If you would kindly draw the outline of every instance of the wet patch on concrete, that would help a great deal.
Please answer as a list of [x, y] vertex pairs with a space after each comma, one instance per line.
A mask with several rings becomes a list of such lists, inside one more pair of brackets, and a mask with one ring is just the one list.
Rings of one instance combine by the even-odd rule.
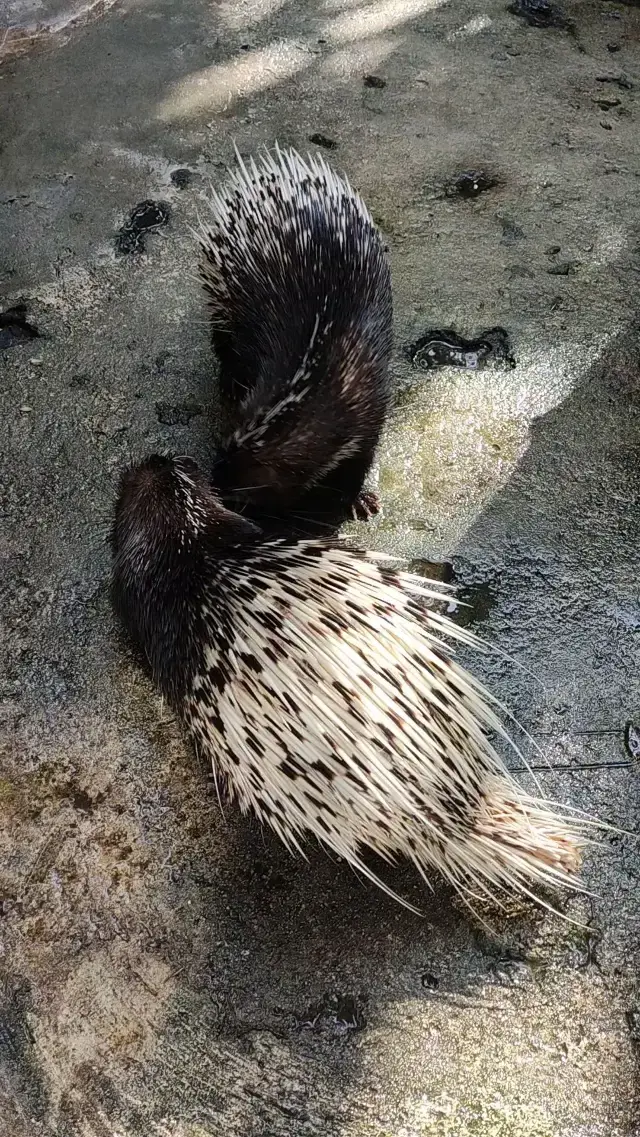
[[27, 320], [27, 305], [23, 303], [18, 303], [0, 312], [0, 350], [9, 348], [21, 343], [28, 342], [38, 337], [40, 333], [35, 325]]
[[182, 167], [172, 171], [170, 175], [170, 180], [175, 187], [181, 190], [186, 188], [192, 183], [194, 179], [198, 177], [197, 172], [188, 168]]
[[366, 998], [361, 994], [357, 995], [348, 993], [326, 992], [320, 999], [313, 1003], [303, 1012], [293, 1017], [296, 1028], [304, 1030], [327, 1031], [335, 1035], [343, 1035], [348, 1032], [364, 1030], [367, 1026], [366, 1011]]
[[336, 140], [320, 132], [315, 132], [309, 136], [309, 142], [324, 149], [331, 150], [336, 150], [340, 144]]
[[508, 6], [508, 11], [520, 17], [533, 27], [540, 28], [567, 28], [567, 20], [560, 8], [546, 0], [517, 0]]
[[467, 171], [455, 177], [445, 188], [445, 193], [451, 197], [457, 196], [466, 200], [475, 199], [500, 185], [500, 179], [495, 175], [483, 170]]
[[443, 330], [434, 329], [426, 332], [407, 350], [413, 365], [424, 370], [429, 370], [440, 367], [452, 366], [465, 368], [471, 370], [488, 366], [500, 366], [512, 369], [517, 365], [512, 351], [507, 331], [501, 327], [494, 327], [482, 332], [476, 338], [466, 339], [451, 329]]
[[454, 613], [454, 621], [463, 626], [470, 626], [486, 621], [497, 601], [498, 584], [495, 580], [490, 582], [486, 581], [472, 586], [461, 586], [456, 590], [455, 597], [459, 604]]
[[145, 235], [159, 230], [168, 224], [171, 214], [170, 206], [165, 202], [148, 199], [141, 202], [132, 209], [127, 219], [116, 236], [115, 244], [116, 252], [122, 255], [145, 251], [144, 239]]
[[453, 583], [455, 576], [453, 566], [450, 562], [437, 562], [420, 559], [414, 559], [409, 562], [408, 567], [409, 572], [414, 573], [426, 579], [435, 580], [446, 584]]

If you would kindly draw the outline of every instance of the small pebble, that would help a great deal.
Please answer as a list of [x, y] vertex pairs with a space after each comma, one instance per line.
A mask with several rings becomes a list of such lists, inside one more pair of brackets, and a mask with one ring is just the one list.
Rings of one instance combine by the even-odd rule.
[[386, 80], [374, 75], [365, 75], [363, 81], [366, 88], [381, 89], [386, 88]]
[[601, 121], [600, 124], [603, 129], [610, 131], [612, 130], [612, 126], [609, 122]]
[[338, 143], [329, 137], [321, 133], [315, 133], [308, 137], [312, 144], [320, 146], [326, 149], [333, 150], [338, 147]]

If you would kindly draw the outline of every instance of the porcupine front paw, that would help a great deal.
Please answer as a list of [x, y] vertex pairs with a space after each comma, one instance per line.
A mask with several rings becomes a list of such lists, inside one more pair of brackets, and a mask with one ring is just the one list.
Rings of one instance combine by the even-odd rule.
[[352, 508], [352, 513], [354, 520], [368, 521], [379, 513], [381, 509], [381, 502], [379, 497], [375, 492], [363, 490], [358, 496]]

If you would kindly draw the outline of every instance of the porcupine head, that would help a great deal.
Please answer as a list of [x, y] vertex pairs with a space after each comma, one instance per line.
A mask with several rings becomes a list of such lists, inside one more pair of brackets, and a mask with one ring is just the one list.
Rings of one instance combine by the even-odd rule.
[[361, 855], [366, 846], [390, 861], [407, 856], [423, 875], [436, 868], [465, 896], [496, 895], [502, 889], [533, 895], [536, 885], [572, 884], [581, 837], [575, 824], [522, 792], [488, 739], [487, 730], [504, 734], [491, 697], [455, 659], [451, 642], [475, 643], [472, 636], [428, 604], [444, 598], [437, 585], [390, 569], [387, 561], [323, 540], [264, 539], [254, 525], [226, 509], [191, 459], [153, 458], [124, 475], [113, 528], [115, 605], [145, 653], [155, 678], [243, 809], [250, 809], [270, 824], [290, 848], [301, 849], [303, 836], [313, 835], [385, 889]]
[[122, 475], [112, 531], [112, 598], [116, 612], [136, 645], [142, 649], [155, 680], [171, 703], [179, 707], [189, 687], [199, 643], [196, 599], [201, 592], [207, 569], [207, 559], [220, 557], [229, 549], [255, 539], [260, 533], [259, 527], [226, 509], [194, 460], [154, 455]]

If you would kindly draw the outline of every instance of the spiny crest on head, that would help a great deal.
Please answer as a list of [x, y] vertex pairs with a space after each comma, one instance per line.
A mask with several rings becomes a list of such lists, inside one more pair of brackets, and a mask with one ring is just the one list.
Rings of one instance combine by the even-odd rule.
[[[200, 275], [212, 302], [214, 326], [224, 326], [224, 312], [221, 306], [228, 297], [234, 258], [239, 258], [259, 275], [260, 271], [255, 255], [271, 255], [282, 260], [282, 232], [293, 233], [300, 254], [308, 247], [314, 235], [314, 227], [322, 217], [329, 219], [332, 231], [340, 243], [355, 239], [353, 256], [365, 257], [368, 249], [367, 235], [375, 231], [374, 222], [363, 200], [352, 188], [346, 178], [335, 173], [320, 154], [303, 159], [295, 149], [282, 150], [276, 145], [274, 153], [266, 149], [256, 162], [252, 156], [246, 164], [236, 149], [237, 167], [229, 171], [225, 183], [217, 189], [212, 187], [208, 201], [210, 212], [197, 234], [203, 256], [200, 265]], [[282, 271], [287, 272], [287, 265], [281, 264]]]
[[[203, 618], [210, 637], [187, 704], [187, 717], [194, 734], [226, 776], [243, 809], [251, 809], [268, 822], [290, 848], [300, 850], [303, 834], [309, 831], [371, 880], [390, 892], [361, 857], [365, 845], [392, 863], [400, 854], [413, 862], [424, 877], [430, 869], [438, 869], [462, 895], [490, 895], [508, 887], [532, 897], [531, 883], [574, 886], [582, 835], [580, 825], [521, 791], [488, 738], [487, 731], [509, 739], [497, 713], [499, 705], [453, 657], [452, 642], [480, 646], [474, 636], [425, 603], [451, 598], [446, 586], [392, 570], [386, 558], [319, 541], [276, 540], [222, 565], [204, 600]], [[218, 636], [221, 597], [227, 610], [225, 643]]]

